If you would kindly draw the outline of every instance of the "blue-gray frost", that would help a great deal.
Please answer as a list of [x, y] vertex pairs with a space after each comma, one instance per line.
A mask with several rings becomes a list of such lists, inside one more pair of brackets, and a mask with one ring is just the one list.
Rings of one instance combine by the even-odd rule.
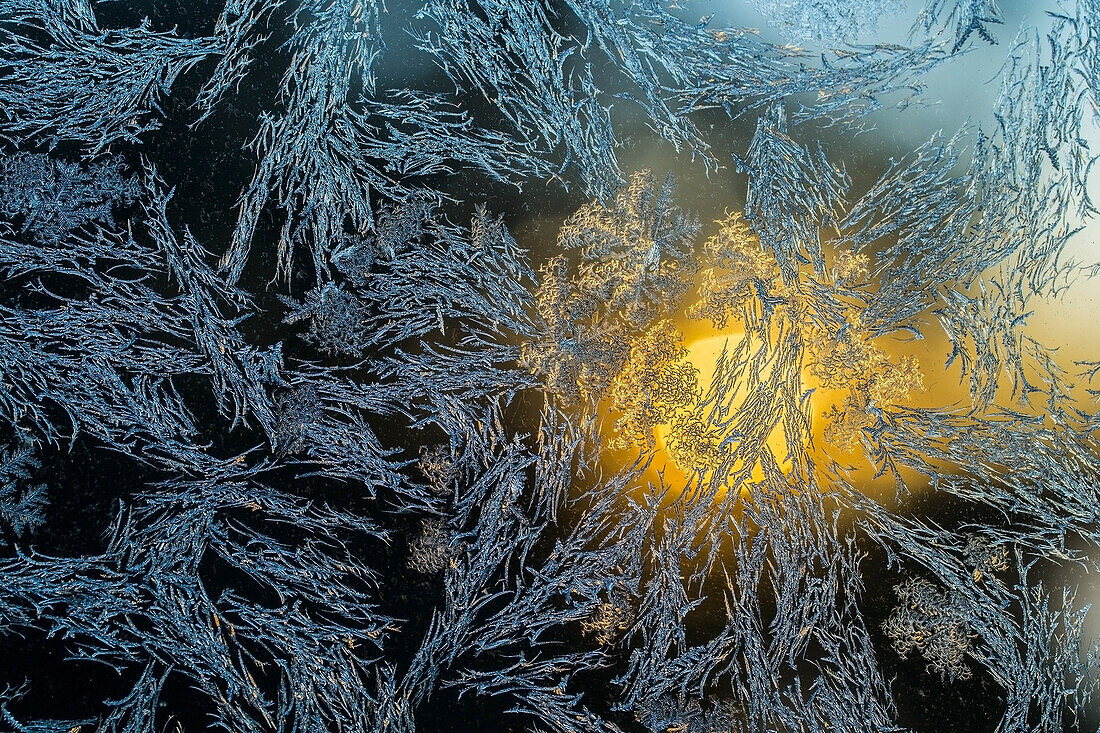
[[[184, 5], [179, 13], [109, 0], [0, 0], [0, 727], [17, 731], [411, 731], [479, 721], [480, 730], [592, 732], [1096, 730], [1100, 647], [1088, 634], [1086, 586], [1100, 573], [1100, 360], [1071, 362], [1027, 324], [1035, 302], [1060, 296], [1098, 271], [1064, 255], [1092, 216], [1100, 87], [1100, 1], [1065, 0], [1037, 28], [1010, 29], [993, 0], [932, 0], [912, 13], [907, 44], [858, 44], [882, 14], [907, 12], [887, 0], [747, 2], [810, 50], [702, 17], [708, 3], [617, 0], [250, 0]], [[963, 74], [974, 53], [1002, 58], [994, 107], [857, 177], [844, 147], [873, 125], [906, 125], [906, 115], [935, 101], [927, 74]], [[669, 173], [629, 170], [640, 138], [729, 190], [724, 218], [702, 222]], [[688, 321], [733, 334], [705, 385], [682, 340]], [[912, 399], [933, 372], [959, 381], [958, 398], [935, 407]], [[512, 227], [520, 207], [554, 229], [551, 247]], [[920, 360], [885, 347], [893, 336], [930, 343]]]

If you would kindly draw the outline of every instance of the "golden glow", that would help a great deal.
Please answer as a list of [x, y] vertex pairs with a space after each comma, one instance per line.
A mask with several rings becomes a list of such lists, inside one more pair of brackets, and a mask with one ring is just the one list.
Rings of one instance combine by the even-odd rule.
[[[848, 325], [836, 333], [826, 333], [804, 318], [798, 292], [785, 287], [774, 272], [752, 258], [758, 253], [739, 218], [729, 218], [707, 246], [736, 266], [702, 270], [673, 324], [683, 336], [682, 342], [669, 338], [670, 322], [663, 321], [664, 337], [653, 327], [631, 348], [643, 356], [619, 375], [618, 400], [607, 398], [601, 404], [605, 438], [619, 450], [604, 450], [606, 468], [616, 471], [633, 462], [641, 450], [650, 460], [649, 469], [640, 477], [642, 486], [660, 481], [673, 492], [699, 483], [696, 470], [702, 467], [704, 483], [714, 481], [713, 468], [721, 466], [718, 481], [763, 481], [762, 464], [742, 465], [756, 454], [746, 445], [738, 452], [737, 430], [752, 434], [752, 425], [728, 423], [739, 413], [776, 416], [766, 403], [768, 387], [746, 396], [747, 389], [722, 390], [727, 399], [717, 423], [707, 421], [714, 406], [706, 401], [720, 355], [740, 349], [743, 360], [750, 350], [740, 323], [740, 302], [753, 303], [758, 294], [747, 289], [746, 278], [768, 282], [779, 304], [772, 321], [797, 330], [802, 340], [801, 373], [775, 383], [786, 385], [786, 394], [773, 396], [787, 405], [809, 391], [808, 418], [801, 445], [790, 446], [782, 425], [770, 428], [761, 424], [752, 439], [764, 442], [757, 450], [771, 454], [784, 472], [792, 471], [791, 452], [802, 466], [801, 451], [820, 472], [837, 472], [851, 484], [874, 498], [891, 498], [896, 486], [893, 474], [877, 475], [880, 468], [866, 452], [866, 431], [878, 418], [877, 407], [963, 409], [972, 404], [969, 376], [961, 373], [961, 358], [949, 367], [944, 363], [953, 348], [936, 314], [936, 304], [913, 319], [926, 338], [890, 335], [874, 337], [861, 326], [858, 299], [844, 300]], [[1059, 363], [1097, 359], [1092, 352], [1097, 318], [1065, 318], [1069, 311], [1096, 313], [1095, 287], [1075, 287], [1063, 301], [1034, 299], [1026, 330], [1041, 342], [1060, 341]], [[839, 283], [860, 282], [867, 264], [849, 252], [825, 252], [832, 279]], [[683, 365], [697, 369], [698, 395], [694, 400], [667, 398], [683, 385]], [[900, 476], [910, 490], [920, 490], [927, 478], [899, 465]], [[999, 373], [998, 400], [1014, 401], [1010, 377]], [[1088, 398], [1084, 389], [1098, 385], [1074, 379], [1074, 398]], [[1042, 403], [1016, 409], [1040, 411]], [[868, 296], [874, 285], [861, 285]], [[622, 420], [628, 410], [633, 420]], [[784, 362], [791, 370], [793, 357]]]
[[[717, 364], [724, 350], [730, 352], [744, 339], [744, 331], [731, 331], [723, 334], [707, 336], [691, 342], [687, 347], [687, 360], [700, 372], [698, 377], [700, 401], [704, 400], [712, 384]], [[675, 465], [679, 472], [685, 475], [696, 467], [677, 464], [675, 451], [668, 448], [672, 426], [669, 422], [655, 427], [656, 447], [665, 457], [666, 462]], [[766, 444], [784, 470], [789, 470], [788, 449], [782, 427], [778, 425], [768, 436]], [[707, 407], [697, 403], [688, 408], [688, 412], [705, 420]], [[753, 468], [752, 480], [763, 480], [763, 471], [758, 465]], [[736, 410], [739, 404], [735, 402], [728, 406]], [[709, 469], [714, 466], [704, 466]]]
[[[848, 386], [829, 389], [814, 376], [812, 366], [804, 363], [799, 375], [800, 394], [809, 393], [809, 427], [798, 449], [815, 455], [814, 463], [823, 468], [832, 460], [836, 460], [851, 482], [872, 496], [891, 497], [895, 489], [893, 477], [887, 475], [876, 477], [877, 469], [868, 459], [861, 444], [839, 444], [827, 435], [829, 420], [826, 416], [829, 411], [842, 406], [852, 393]], [[676, 445], [676, 420], [654, 426], [652, 461], [641, 482], [657, 483], [659, 473], [665, 486], [674, 491], [697, 482], [696, 467], [704, 467], [704, 483], [722, 495], [730, 486], [709, 484], [715, 477], [708, 471], [722, 463], [726, 475], [740, 473], [739, 481], [764, 482], [764, 469], [759, 462], [747, 468], [741, 461], [724, 463], [720, 453], [710, 461], [700, 459], [700, 451], [686, 460], [678, 460]], [[717, 364], [724, 350], [730, 355], [743, 345], [745, 334], [741, 329], [717, 333], [707, 324], [689, 320], [682, 322], [688, 334], [685, 359], [698, 370], [699, 398], [681, 410], [678, 416], [694, 416], [705, 426], [712, 407], [706, 399], [714, 377]], [[908, 342], [890, 338], [879, 338], [866, 346], [894, 366], [908, 359], [926, 360], [929, 341]], [[790, 448], [781, 423], [773, 428], [765, 440], [765, 446], [784, 472], [791, 471]], [[926, 391], [913, 392], [904, 402], [913, 405], [948, 396], [957, 397], [961, 388], [957, 380], [939, 377], [931, 382], [936, 394], [928, 395]], [[640, 445], [630, 450], [613, 451], [606, 457], [617, 468], [633, 460]], [[744, 393], [724, 403], [725, 416], [736, 415], [746, 399]], [[912, 488], [924, 483], [915, 472], [903, 470], [905, 481]], [[609, 410], [605, 426], [610, 426], [617, 416], [606, 402], [603, 407]], [[716, 427], [713, 434], [719, 438], [723, 428]], [[726, 443], [726, 456], [732, 446]]]

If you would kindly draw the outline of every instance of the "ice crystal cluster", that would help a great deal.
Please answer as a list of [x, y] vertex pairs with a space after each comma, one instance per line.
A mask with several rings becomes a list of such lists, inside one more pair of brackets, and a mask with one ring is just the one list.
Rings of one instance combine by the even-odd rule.
[[[543, 733], [829, 731], [1078, 731], [1100, 726], [1100, 652], [1087, 609], [1100, 569], [1100, 359], [1071, 358], [1028, 320], [1037, 307], [1089, 286], [1097, 267], [1066, 254], [1094, 234], [1100, 69], [1100, 2], [1066, 0], [1018, 31], [991, 0], [931, 0], [923, 8], [878, 0], [747, 2], [770, 19], [766, 34], [731, 23], [706, 0], [248, 0], [177, 4], [80, 0], [0, 0], [0, 727], [16, 731], [393, 732], [473, 729]], [[934, 109], [942, 79], [968, 77], [994, 99], [961, 126], [878, 156], [865, 141]], [[640, 150], [658, 150], [720, 206], [693, 201], [673, 175], [638, 164]], [[889, 14], [911, 23], [907, 42], [853, 45]], [[699, 361], [692, 337], [726, 338], [713, 364]], [[996, 59], [992, 81], [971, 71], [971, 58]]]

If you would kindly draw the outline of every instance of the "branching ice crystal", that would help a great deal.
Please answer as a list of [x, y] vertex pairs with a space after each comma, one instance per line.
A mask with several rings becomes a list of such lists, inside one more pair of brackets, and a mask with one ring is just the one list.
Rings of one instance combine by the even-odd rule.
[[616, 441], [611, 441], [611, 447], [627, 447], [638, 443], [653, 448], [653, 431], [656, 426], [670, 422], [676, 413], [687, 408], [698, 399], [697, 369], [683, 358], [688, 354], [682, 343], [682, 339], [669, 320], [662, 320], [632, 345], [631, 354], [612, 384], [610, 391], [611, 409], [621, 414], [613, 429], [622, 436]]
[[179, 76], [204, 59], [220, 52], [215, 38], [184, 38], [172, 32], [155, 32], [146, 24], [136, 28], [109, 31], [100, 28], [89, 0], [61, 0], [57, 2], [17, 2], [1, 5], [3, 38], [0, 49], [7, 70], [0, 80], [0, 104], [6, 116], [1, 138], [19, 145], [44, 143], [51, 148], [63, 142], [75, 142], [93, 155], [120, 141], [133, 142], [160, 126], [160, 102]]
[[687, 313], [691, 318], [709, 320], [717, 330], [725, 330], [732, 319], [739, 318], [743, 309], [754, 306], [758, 302], [757, 295], [779, 278], [779, 270], [774, 260], [761, 246], [740, 212], [735, 212], [718, 222], [718, 232], [704, 243], [704, 261], [711, 265], [702, 270], [702, 280], [699, 299], [688, 308]]
[[46, 487], [42, 484], [31, 484], [32, 472], [41, 466], [33, 454], [33, 448], [24, 442], [11, 447], [0, 454], [0, 525], [4, 532], [4, 545], [12, 538], [26, 538], [45, 521], [44, 510], [47, 502]]
[[543, 375], [550, 390], [568, 400], [591, 399], [603, 394], [628, 357], [629, 344], [651, 321], [668, 312], [687, 289], [693, 266], [692, 240], [699, 226], [672, 203], [674, 184], [670, 176], [659, 186], [649, 172], [635, 174], [630, 185], [618, 193], [609, 209], [595, 203], [583, 207], [568, 220], [559, 235], [559, 247], [580, 257], [575, 272], [563, 256], [547, 263], [536, 296], [537, 310], [545, 329], [539, 340], [525, 347], [522, 359], [534, 372]]
[[891, 640], [894, 648], [903, 658], [915, 648], [928, 661], [929, 669], [950, 679], [968, 679], [973, 673], [964, 661], [974, 635], [967, 621], [967, 612], [958, 599], [954, 598], [923, 579], [911, 579], [894, 587], [900, 604], [884, 624], [883, 630]]
[[458, 468], [449, 448], [443, 445], [436, 445], [422, 448], [418, 465], [420, 471], [428, 482], [428, 487], [431, 493], [441, 496], [450, 495], [453, 491], [454, 484], [458, 477]]
[[635, 716], [641, 724], [654, 733], [667, 733], [667, 731], [683, 731], [687, 733], [735, 733], [741, 730], [738, 720], [740, 716], [735, 704], [727, 700], [721, 701], [712, 707], [704, 708], [704, 704], [694, 699], [684, 699], [671, 695], [665, 695], [644, 703], [635, 712]]
[[[1052, 731], [1093, 729], [1100, 654], [1086, 611], [1100, 540], [1097, 360], [1035, 329], [1048, 302], [1086, 286], [1097, 268], [1068, 257], [1094, 216], [1100, 5], [1090, 0], [1055, 8], [1013, 39], [994, 35], [1004, 15], [989, 0], [935, 0], [912, 10], [909, 45], [845, 45], [896, 3], [771, 2], [772, 21], [821, 48], [782, 46], [658, 0], [298, 0], [202, 2], [175, 18], [167, 8], [81, 0], [0, 0], [0, 498], [0, 720], [15, 730], [296, 732], [326, 730], [410, 733], [477, 720], [481, 728], [578, 733], [939, 730], [967, 699], [980, 729]], [[996, 103], [947, 136], [923, 128], [919, 110], [944, 90], [933, 69], [968, 80], [974, 57], [1002, 63]], [[668, 154], [698, 200], [679, 195], [672, 176], [628, 169]], [[868, 125], [922, 135], [863, 136]]]
[[592, 635], [598, 645], [604, 646], [616, 643], [633, 624], [635, 617], [633, 606], [631, 599], [621, 592], [612, 591], [610, 597], [598, 606], [589, 619], [581, 622], [582, 631], [586, 634]]
[[847, 0], [832, 2], [797, 0], [752, 0], [752, 4], [771, 24], [780, 28], [786, 38], [795, 43], [807, 41], [856, 41], [859, 36], [874, 31], [880, 18], [898, 12], [900, 4], [897, 0], [874, 0], [870, 2], [854, 2]]
[[22, 219], [21, 230], [47, 243], [59, 243], [67, 235], [90, 223], [97, 222], [109, 228], [114, 226], [114, 209], [132, 202], [140, 190], [136, 180], [127, 177], [122, 173], [123, 163], [119, 160], [106, 160], [85, 168], [78, 164], [48, 159], [46, 155], [21, 153], [3, 159], [0, 171], [0, 212], [14, 219]]
[[955, 36], [953, 51], [958, 51], [975, 32], [982, 40], [992, 44], [997, 43], [990, 26], [1003, 23], [996, 0], [932, 0], [921, 9], [915, 27], [923, 28], [925, 32], [932, 30], [942, 21], [942, 28], [952, 28]]
[[446, 568], [456, 553], [452, 549], [452, 544], [454, 540], [454, 532], [448, 529], [444, 521], [440, 519], [430, 519], [423, 522], [420, 534], [416, 537], [410, 545], [409, 565], [422, 573], [431, 574], [436, 573]]

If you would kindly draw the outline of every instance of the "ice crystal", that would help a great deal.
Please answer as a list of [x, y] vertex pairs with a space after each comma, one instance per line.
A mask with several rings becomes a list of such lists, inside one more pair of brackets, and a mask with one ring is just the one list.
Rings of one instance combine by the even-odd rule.
[[738, 722], [738, 711], [732, 701], [722, 701], [711, 709], [706, 709], [699, 700], [678, 698], [672, 695], [666, 695], [642, 704], [635, 712], [635, 716], [647, 729], [656, 733], [665, 733], [669, 731], [685, 731], [685, 733], [712, 733], [741, 730]]
[[862, 35], [874, 31], [880, 18], [897, 12], [901, 6], [897, 0], [875, 0], [871, 2], [853, 2], [846, 0], [839, 2], [827, 2], [800, 0], [752, 0], [751, 4], [773, 25], [778, 27], [789, 40], [796, 43], [827, 40], [831, 42], [842, 41], [850, 42], [856, 40]]
[[931, 0], [919, 13], [916, 25], [926, 31], [932, 30], [942, 21], [942, 28], [953, 28], [955, 39], [953, 50], [958, 51], [974, 33], [983, 40], [992, 44], [997, 43], [990, 26], [1003, 23], [996, 0]]
[[612, 447], [618, 444], [630, 446], [637, 442], [652, 448], [654, 427], [670, 422], [676, 413], [688, 407], [698, 398], [697, 369], [684, 359], [687, 353], [682, 344], [682, 338], [668, 319], [658, 323], [633, 344], [630, 355], [612, 385], [610, 392], [613, 410], [621, 414], [613, 428], [621, 435], [620, 441], [610, 441]]
[[3, 452], [0, 462], [0, 479], [3, 483], [0, 487], [0, 518], [6, 535], [22, 538], [27, 536], [44, 522], [44, 511], [47, 500], [44, 484], [29, 484], [33, 471], [41, 466], [34, 456], [32, 446], [23, 443]]
[[588, 635], [592, 635], [596, 642], [601, 645], [608, 645], [616, 642], [621, 638], [622, 634], [632, 626], [634, 619], [634, 612], [630, 598], [621, 592], [613, 592], [609, 598], [598, 606], [591, 616], [589, 620], [581, 622], [582, 631]]
[[[0, 720], [15, 730], [377, 731], [403, 733], [449, 726], [576, 733], [938, 730], [955, 724], [960, 701], [983, 700], [974, 728], [1010, 731], [1095, 729], [1100, 650], [1086, 609], [1100, 542], [1097, 358], [1038, 327], [1051, 301], [1087, 286], [1097, 266], [1072, 260], [1094, 217], [1100, 10], [1095, 0], [1055, 7], [1013, 39], [994, 35], [1004, 17], [991, 1], [935, 0], [911, 11], [909, 45], [857, 44], [897, 2], [755, 2], [785, 34], [827, 49], [771, 44], [755, 33], [657, 0], [398, 0], [232, 0], [172, 18], [170, 9], [83, 0], [0, 0], [0, 460], [0, 634], [8, 654], [0, 672]], [[967, 77], [970, 57], [996, 62], [995, 101], [947, 136], [922, 122], [947, 73]], [[920, 135], [862, 136], [871, 123]], [[670, 160], [678, 175], [630, 168]]]
[[670, 176], [659, 186], [647, 171], [635, 175], [630, 185], [616, 195], [613, 205], [606, 208], [596, 203], [581, 208], [566, 222], [559, 235], [559, 247], [579, 255], [579, 263], [573, 266], [562, 256], [547, 263], [536, 296], [537, 312], [544, 325], [540, 339], [526, 346], [522, 357], [531, 370], [543, 376], [550, 390], [569, 400], [600, 396], [628, 358], [629, 344], [654, 319], [667, 312], [688, 287], [692, 269], [692, 239], [699, 225], [679, 210], [672, 201], [674, 186]]
[[410, 545], [409, 565], [422, 573], [432, 574], [440, 571], [447, 567], [454, 554], [451, 548], [454, 537], [453, 531], [449, 530], [443, 520], [437, 519], [424, 520], [420, 533]]
[[134, 180], [126, 178], [122, 172], [122, 162], [118, 160], [100, 162], [86, 169], [77, 164], [48, 159], [46, 155], [22, 153], [3, 159], [0, 175], [0, 209], [7, 217], [22, 218], [21, 230], [47, 242], [58, 243], [68, 234], [89, 223], [98, 222], [110, 227], [114, 226], [114, 209], [131, 202], [137, 196], [138, 188]]
[[108, 31], [101, 28], [89, 0], [63, 0], [59, 2], [15, 2], [2, 5], [4, 37], [0, 50], [7, 68], [0, 82], [0, 100], [6, 119], [2, 137], [18, 144], [75, 142], [94, 154], [119, 141], [135, 142], [160, 125], [160, 100], [167, 95], [178, 77], [204, 59], [219, 52], [214, 37], [186, 38], [172, 32], [155, 32], [148, 26]]
[[966, 609], [959, 606], [959, 600], [921, 579], [911, 579], [895, 587], [900, 604], [884, 624], [884, 631], [891, 640], [894, 648], [903, 658], [915, 648], [928, 661], [929, 669], [951, 679], [968, 679], [973, 673], [964, 661], [973, 633], [968, 623]]

